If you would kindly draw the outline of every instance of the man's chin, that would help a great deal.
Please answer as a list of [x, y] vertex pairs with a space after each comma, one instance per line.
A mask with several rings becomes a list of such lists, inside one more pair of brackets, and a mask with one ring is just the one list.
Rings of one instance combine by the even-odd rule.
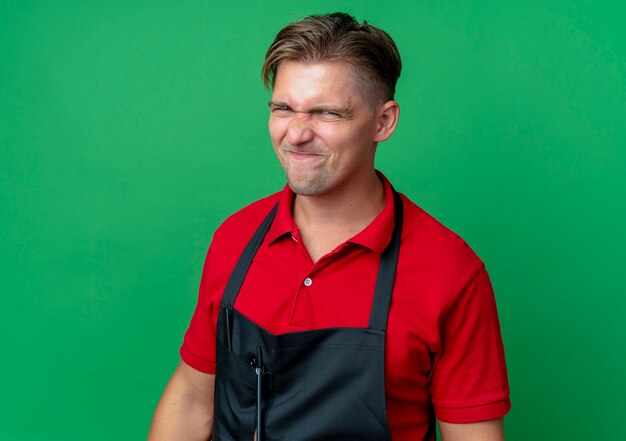
[[325, 191], [325, 187], [322, 181], [318, 180], [307, 181], [289, 180], [288, 178], [288, 184], [292, 192], [298, 195], [303, 196], [318, 196], [322, 195]]

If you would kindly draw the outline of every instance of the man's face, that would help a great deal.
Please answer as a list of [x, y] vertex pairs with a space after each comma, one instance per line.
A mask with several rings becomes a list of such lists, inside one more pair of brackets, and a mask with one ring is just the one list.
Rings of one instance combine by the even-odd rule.
[[308, 196], [323, 195], [352, 188], [370, 179], [374, 170], [374, 159], [376, 146], [377, 116], [371, 109], [355, 85], [351, 66], [344, 62], [328, 62], [309, 64], [288, 61], [280, 64], [276, 73], [270, 109], [269, 130], [273, 146], [286, 174], [291, 189], [297, 194]]

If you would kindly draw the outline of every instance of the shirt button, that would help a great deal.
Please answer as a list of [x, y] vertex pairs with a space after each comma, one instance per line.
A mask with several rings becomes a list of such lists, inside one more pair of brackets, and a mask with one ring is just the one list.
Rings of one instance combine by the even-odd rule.
[[307, 277], [304, 281], [304, 285], [308, 287], [312, 285], [312, 279]]

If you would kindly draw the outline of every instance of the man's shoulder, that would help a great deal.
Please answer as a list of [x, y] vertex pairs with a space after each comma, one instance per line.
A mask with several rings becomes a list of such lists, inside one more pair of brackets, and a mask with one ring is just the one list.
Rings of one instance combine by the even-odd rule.
[[225, 238], [229, 238], [244, 237], [249, 239], [272, 209], [278, 202], [280, 198], [281, 192], [279, 191], [249, 204], [238, 210], [226, 218], [215, 231], [214, 239]]
[[428, 266], [432, 265], [453, 272], [459, 271], [472, 273], [482, 266], [483, 262], [463, 238], [414, 202], [404, 196], [405, 218], [405, 225], [403, 229], [403, 245], [406, 245], [417, 258], [412, 260], [416, 263], [424, 263], [428, 262]]

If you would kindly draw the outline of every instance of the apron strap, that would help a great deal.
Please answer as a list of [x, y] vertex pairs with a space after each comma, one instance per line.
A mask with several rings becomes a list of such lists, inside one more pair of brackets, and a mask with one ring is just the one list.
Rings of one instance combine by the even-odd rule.
[[278, 202], [272, 209], [261, 224], [243, 251], [228, 281], [223, 294], [222, 305], [232, 308], [241, 286], [243, 282], [254, 257], [264, 238], [270, 227], [277, 212], [278, 206]]
[[381, 330], [382, 331], [386, 330], [388, 316], [396, 272], [397, 263], [399, 254], [402, 231], [403, 217], [403, 203], [401, 198], [397, 192], [392, 188], [394, 199], [394, 228], [391, 240], [385, 249], [381, 257], [370, 316], [369, 329]]

